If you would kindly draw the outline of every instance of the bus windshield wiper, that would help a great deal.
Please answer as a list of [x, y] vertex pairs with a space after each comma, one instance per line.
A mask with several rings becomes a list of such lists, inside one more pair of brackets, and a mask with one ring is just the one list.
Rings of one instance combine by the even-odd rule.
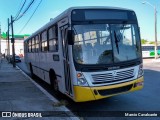
[[114, 33], [115, 42], [118, 54], [119, 54], [119, 47], [118, 42], [120, 42], [120, 40], [118, 40], [115, 30]]

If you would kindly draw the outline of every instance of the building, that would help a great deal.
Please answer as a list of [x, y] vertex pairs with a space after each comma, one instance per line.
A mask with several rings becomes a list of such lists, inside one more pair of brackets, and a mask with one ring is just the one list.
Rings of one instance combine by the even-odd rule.
[[[21, 56], [25, 55], [24, 54], [24, 44], [23, 46], [24, 39], [25, 39], [31, 35], [23, 34], [25, 35], [14, 35], [15, 41], [15, 54]], [[4, 56], [5, 53], [5, 56], [10, 55], [12, 55], [12, 46], [11, 39], [9, 41], [9, 46], [10, 46], [8, 50], [8, 44], [7, 35], [4, 33], [2, 33], [1, 36], [1, 42], [0, 40], [1, 44], [1, 52]], [[11, 38], [11, 34], [10, 37]]]

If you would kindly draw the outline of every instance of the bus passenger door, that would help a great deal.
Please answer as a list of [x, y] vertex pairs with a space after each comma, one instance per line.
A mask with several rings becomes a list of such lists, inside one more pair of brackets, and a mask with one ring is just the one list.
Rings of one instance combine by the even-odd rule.
[[72, 84], [71, 82], [70, 69], [69, 55], [68, 52], [69, 51], [67, 37], [68, 25], [62, 25], [64, 26], [60, 26], [60, 31], [61, 41], [60, 39], [62, 46], [61, 45], [62, 55], [63, 53], [62, 58], [63, 68], [62, 66], [63, 70], [63, 77], [65, 81], [64, 80], [65, 89], [66, 93], [70, 96], [72, 96], [72, 87], [71, 83]]

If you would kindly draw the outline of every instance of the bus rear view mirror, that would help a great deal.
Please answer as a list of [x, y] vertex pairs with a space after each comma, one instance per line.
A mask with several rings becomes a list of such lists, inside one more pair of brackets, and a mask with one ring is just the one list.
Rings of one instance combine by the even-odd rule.
[[69, 46], [70, 45], [74, 45], [74, 31], [72, 30], [68, 30], [67, 38]]

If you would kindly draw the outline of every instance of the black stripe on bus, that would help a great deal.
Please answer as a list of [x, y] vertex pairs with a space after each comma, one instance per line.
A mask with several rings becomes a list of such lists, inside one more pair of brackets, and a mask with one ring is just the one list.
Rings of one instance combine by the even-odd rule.
[[63, 76], [58, 75], [57, 73], [56, 76], [61, 78]]
[[38, 67], [34, 65], [31, 66], [33, 66], [40, 69], [44, 71], [48, 72], [50, 72], [42, 68]]

